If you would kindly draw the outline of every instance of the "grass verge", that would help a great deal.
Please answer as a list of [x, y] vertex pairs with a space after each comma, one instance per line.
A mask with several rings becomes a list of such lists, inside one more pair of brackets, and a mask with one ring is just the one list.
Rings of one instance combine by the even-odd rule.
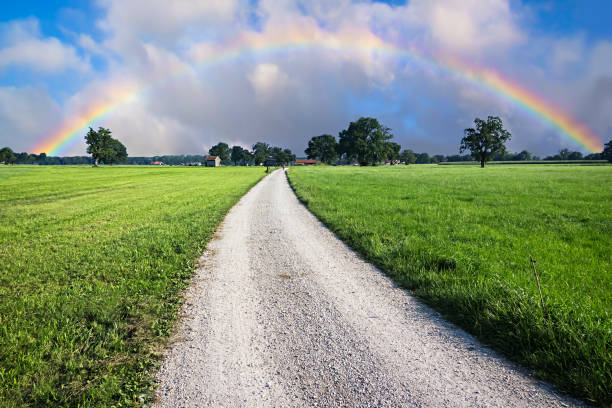
[[[431, 166], [423, 165], [374, 168], [337, 167], [292, 168], [289, 174], [290, 182], [302, 202], [342, 239], [402, 285], [456, 323], [502, 353], [533, 369], [536, 375], [550, 380], [575, 395], [605, 406], [612, 404], [612, 361], [610, 348], [612, 341], [612, 269], [612, 166], [494, 166], [483, 169], [469, 166]], [[543, 316], [529, 255], [536, 259], [548, 317]]]
[[225, 214], [245, 192], [265, 175], [261, 168], [219, 168], [102, 167], [0, 166], [0, 406], [135, 406], [151, 401], [153, 385], [150, 374], [157, 364], [159, 347], [168, 334], [182, 300], [181, 294], [194, 270], [194, 264]]

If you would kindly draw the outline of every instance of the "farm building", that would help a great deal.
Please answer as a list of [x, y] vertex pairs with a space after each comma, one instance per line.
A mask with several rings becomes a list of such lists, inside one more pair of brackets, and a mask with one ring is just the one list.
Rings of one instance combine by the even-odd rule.
[[221, 159], [217, 156], [207, 156], [206, 159], [206, 167], [219, 167], [221, 164]]
[[296, 159], [295, 164], [296, 165], [313, 165], [317, 164], [317, 160], [311, 159]]
[[151, 165], [156, 165], [163, 166], [164, 164], [163, 162], [159, 161], [155, 161], [151, 162]]

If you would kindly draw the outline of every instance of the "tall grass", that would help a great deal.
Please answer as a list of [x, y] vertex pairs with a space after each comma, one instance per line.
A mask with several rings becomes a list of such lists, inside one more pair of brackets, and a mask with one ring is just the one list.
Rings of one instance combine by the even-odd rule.
[[[399, 283], [456, 323], [506, 355], [534, 369], [537, 375], [551, 380], [573, 394], [603, 405], [612, 404], [612, 361], [610, 348], [612, 339], [612, 166], [498, 166], [482, 169], [469, 166], [405, 166], [379, 168], [327, 167], [290, 169], [290, 181], [300, 199], [325, 223], [350, 245], [385, 271]], [[547, 314], [544, 318], [529, 256], [537, 260]]]
[[0, 406], [134, 406], [150, 400], [153, 385], [149, 374], [159, 358], [158, 348], [168, 334], [181, 301], [180, 293], [193, 273], [194, 263], [229, 208], [265, 174], [261, 169], [233, 168], [210, 169], [202, 168], [106, 167], [94, 169], [89, 167], [0, 166]]

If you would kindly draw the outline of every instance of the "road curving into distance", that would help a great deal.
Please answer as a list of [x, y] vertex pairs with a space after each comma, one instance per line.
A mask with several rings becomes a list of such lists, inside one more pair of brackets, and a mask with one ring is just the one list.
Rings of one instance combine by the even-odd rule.
[[309, 407], [313, 406], [380, 407], [494, 407], [575, 406], [581, 403], [561, 395], [549, 385], [531, 378], [526, 371], [500, 357], [399, 288], [372, 265], [362, 260], [328, 230], [297, 200], [282, 171], [276, 171], [261, 181], [230, 211], [200, 260], [200, 266], [186, 295], [182, 319], [159, 372], [156, 407]]

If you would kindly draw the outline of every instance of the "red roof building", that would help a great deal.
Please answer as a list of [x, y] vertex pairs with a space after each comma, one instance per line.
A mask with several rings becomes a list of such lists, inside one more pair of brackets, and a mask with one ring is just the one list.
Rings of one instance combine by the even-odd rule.
[[317, 160], [311, 159], [296, 159], [295, 164], [298, 165], [313, 165], [317, 164]]

